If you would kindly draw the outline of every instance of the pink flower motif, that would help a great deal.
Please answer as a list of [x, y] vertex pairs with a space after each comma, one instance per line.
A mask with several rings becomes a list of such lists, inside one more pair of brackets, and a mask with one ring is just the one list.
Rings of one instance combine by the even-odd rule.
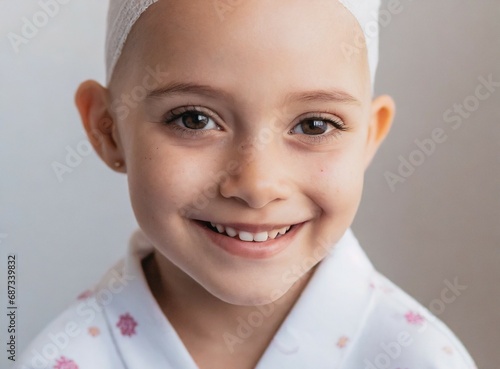
[[97, 327], [93, 326], [88, 328], [88, 333], [93, 337], [98, 337], [96, 336], [100, 335], [100, 329]]
[[415, 313], [411, 311], [409, 311], [405, 316], [406, 319], [409, 324], [418, 325], [419, 325], [423, 324], [425, 319], [424, 318], [423, 316], [417, 313]]
[[444, 352], [450, 355], [453, 355], [453, 350], [452, 348], [448, 346], [445, 346], [442, 348]]
[[341, 349], [345, 347], [347, 344], [349, 340], [349, 338], [345, 336], [341, 336], [343, 337], [340, 337], [337, 343], [337, 347], [341, 348]]
[[117, 324], [115, 325], [121, 330], [121, 334], [125, 336], [131, 336], [136, 334], [135, 328], [138, 324], [132, 316], [128, 313], [121, 315], [119, 320]]
[[78, 369], [78, 367], [74, 361], [66, 358], [67, 357], [62, 356], [56, 361], [56, 365], [52, 368], [57, 369]]

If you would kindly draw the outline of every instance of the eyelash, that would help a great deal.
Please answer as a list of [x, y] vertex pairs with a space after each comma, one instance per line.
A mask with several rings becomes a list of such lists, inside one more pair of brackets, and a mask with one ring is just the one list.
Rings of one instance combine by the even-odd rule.
[[[184, 107], [181, 107], [168, 112], [162, 120], [162, 123], [172, 129], [176, 130], [182, 138], [197, 137], [208, 134], [213, 130], [200, 130], [185, 128], [179, 125], [172, 123], [176, 120], [183, 117], [187, 114], [197, 114], [202, 115], [214, 121], [215, 124], [220, 128], [220, 126], [216, 123], [217, 117], [209, 112], [202, 110], [198, 107], [194, 106], [188, 106]], [[307, 120], [319, 120], [331, 125], [334, 129], [326, 134], [316, 135], [299, 134], [303, 136], [302, 140], [306, 140], [313, 144], [320, 144], [332, 138], [337, 138], [341, 136], [343, 132], [349, 131], [349, 127], [340, 119], [333, 119], [329, 117], [325, 117], [320, 114], [312, 114], [305, 117], [288, 132], [288, 134], [296, 134], [291, 131], [299, 124]], [[175, 111], [181, 109], [180, 113]], [[335, 114], [332, 112], [325, 112], [331, 114]]]
[[[207, 117], [214, 121], [217, 120], [217, 117], [210, 113], [206, 111], [201, 110], [195, 106], [187, 106], [183, 107], [177, 108], [167, 113], [162, 120], [162, 124], [163, 124], [176, 131], [180, 136], [184, 138], [197, 137], [203, 135], [209, 134], [210, 130], [199, 130], [184, 128], [176, 124], [173, 124], [173, 122], [189, 113], [194, 113], [202, 115]], [[177, 110], [181, 110], [180, 112], [176, 112]], [[217, 125], [219, 128], [221, 126]]]
[[[333, 130], [324, 134], [318, 135], [312, 135], [300, 134], [302, 141], [306, 141], [310, 144], [323, 144], [334, 139], [338, 138], [345, 132], [349, 131], [349, 127], [339, 118], [333, 119], [330, 117], [326, 117], [321, 114], [312, 114], [302, 118], [300, 122], [295, 125], [288, 133], [293, 135], [292, 131], [301, 123], [308, 120], [317, 120], [322, 121], [333, 126]], [[326, 112], [333, 115], [334, 113], [330, 112]]]

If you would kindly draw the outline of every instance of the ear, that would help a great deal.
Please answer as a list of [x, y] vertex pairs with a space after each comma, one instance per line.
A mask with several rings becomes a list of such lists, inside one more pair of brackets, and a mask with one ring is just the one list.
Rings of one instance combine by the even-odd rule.
[[380, 95], [372, 101], [370, 122], [369, 124], [367, 141], [365, 155], [365, 170], [367, 169], [381, 144], [389, 132], [392, 125], [396, 109], [394, 100], [389, 95]]
[[75, 95], [75, 102], [81, 117], [82, 123], [89, 139], [92, 145], [100, 157], [109, 167], [118, 172], [125, 173], [126, 169], [122, 147], [120, 141], [116, 122], [113, 119], [108, 109], [108, 90], [97, 82], [89, 80], [82, 83], [79, 87]]

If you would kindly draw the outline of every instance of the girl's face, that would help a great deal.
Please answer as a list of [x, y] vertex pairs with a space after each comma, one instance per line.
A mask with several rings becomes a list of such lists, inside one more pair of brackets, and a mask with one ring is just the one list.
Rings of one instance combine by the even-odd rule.
[[355, 47], [360, 30], [355, 18], [336, 0], [297, 0], [277, 1], [255, 0], [223, 9], [215, 7], [213, 1], [161, 1], [152, 6], [135, 25], [116, 70], [111, 87], [112, 115], [117, 126], [117, 146], [125, 162], [133, 208], [140, 226], [156, 248], [158, 255], [178, 273], [190, 277], [219, 299], [237, 305], [261, 304], [276, 300], [326, 255], [328, 246], [334, 244], [351, 224], [360, 202], [364, 172], [382, 136], [371, 102], [369, 73], [364, 50], [346, 55], [346, 45]]

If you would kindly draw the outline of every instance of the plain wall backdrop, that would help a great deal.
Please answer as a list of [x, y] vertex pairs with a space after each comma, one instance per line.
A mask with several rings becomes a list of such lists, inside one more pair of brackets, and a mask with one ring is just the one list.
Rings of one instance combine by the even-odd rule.
[[[494, 369], [498, 367], [500, 334], [500, 88], [500, 0], [459, 1], [455, 0], [399, 0], [398, 12], [385, 13], [381, 30], [381, 55], [375, 92], [392, 94], [397, 104], [397, 116], [392, 130], [367, 173], [362, 204], [353, 226], [354, 232], [378, 269], [437, 315], [457, 334], [475, 359], [479, 368]], [[7, 334], [6, 268], [8, 252], [17, 254], [18, 354], [36, 334], [82, 291], [93, 284], [125, 252], [128, 239], [136, 224], [129, 202], [126, 178], [109, 170], [89, 147], [73, 102], [74, 93], [79, 83], [88, 78], [104, 81], [104, 37], [107, 0], [74, 0], [60, 5], [57, 13], [25, 44], [15, 51], [8, 38], [10, 31], [20, 35], [24, 17], [31, 19], [41, 9], [37, 0], [14, 1], [0, 0], [0, 286], [0, 319], [1, 368], [8, 367], [5, 350]], [[72, 171], [58, 178], [53, 168], [58, 163], [65, 164], [70, 151], [80, 153], [81, 160], [71, 159]], [[488, 97], [475, 98], [477, 86], [487, 79], [495, 80]], [[466, 287], [450, 302], [442, 292], [455, 282]], [[430, 145], [435, 129], [441, 129], [440, 142]], [[456, 105], [465, 105], [460, 115], [454, 112]]]

